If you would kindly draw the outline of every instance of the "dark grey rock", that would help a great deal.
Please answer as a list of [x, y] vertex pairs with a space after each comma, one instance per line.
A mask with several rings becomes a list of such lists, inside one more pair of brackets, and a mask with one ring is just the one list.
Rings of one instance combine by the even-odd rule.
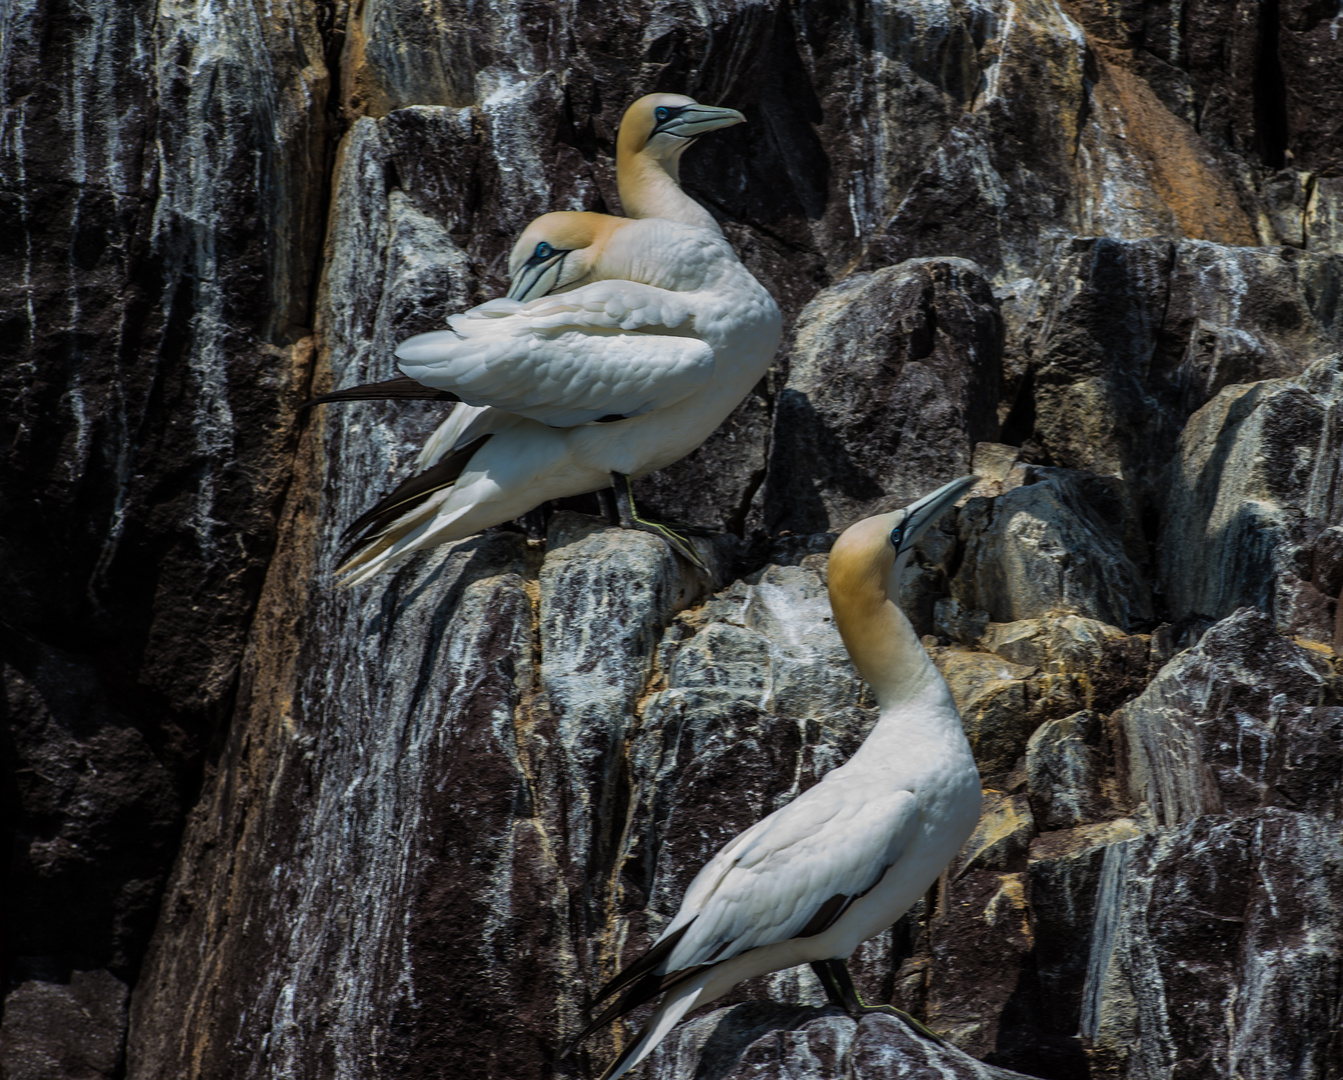
[[1045, 723], [1033, 734], [1026, 748], [1026, 768], [1031, 807], [1042, 830], [1067, 829], [1098, 821], [1110, 815], [1111, 805], [1106, 792], [1106, 777], [1110, 763], [1102, 718], [1092, 710], [1086, 710], [1067, 717]]
[[1140, 696], [1117, 712], [1114, 721], [1124, 741], [1123, 772], [1131, 799], [1146, 805], [1158, 824], [1172, 826], [1207, 814], [1245, 814], [1261, 806], [1280, 806], [1337, 820], [1343, 812], [1343, 709], [1338, 704], [1337, 681], [1327, 655], [1283, 639], [1265, 614], [1245, 608], [1208, 629], [1197, 646], [1167, 663]]
[[1159, 582], [1175, 617], [1223, 618], [1242, 605], [1270, 611], [1281, 630], [1325, 643], [1338, 640], [1338, 599], [1343, 587], [1337, 530], [1343, 523], [1343, 498], [1339, 496], [1340, 456], [1343, 452], [1343, 423], [1338, 410], [1343, 397], [1343, 352], [1315, 364], [1297, 377], [1228, 387], [1191, 419], [1169, 470], [1159, 551]]
[[105, 684], [90, 670], [85, 658], [33, 645], [12, 651], [3, 669], [4, 693], [0, 700], [0, 724], [4, 732], [4, 755], [12, 777], [11, 853], [6, 882], [6, 942], [13, 973], [23, 979], [67, 980], [73, 971], [101, 962], [124, 980], [132, 979], [157, 914], [158, 899], [177, 839], [181, 810], [175, 779], [143, 730], [107, 700]]
[[1138, 822], [1123, 818], [1112, 821], [1041, 833], [1032, 843], [1028, 868], [1031, 914], [1035, 943], [1033, 972], [1024, 976], [1021, 997], [1029, 1019], [1024, 1031], [1014, 1032], [1016, 1056], [1033, 1063], [1041, 1074], [1088, 1075], [1090, 1069], [1084, 1045], [1078, 1036], [1084, 988], [1088, 974], [1088, 959], [1096, 929], [1097, 902], [1108, 850], [1141, 833]]
[[21, 984], [7, 996], [0, 1031], [0, 1074], [8, 1080], [113, 1080], [120, 1072], [127, 1021], [128, 987], [106, 970], [72, 972], [68, 983], [29, 981]]
[[1013, 292], [1004, 310], [1019, 358], [1014, 355], [1008, 365], [1020, 368], [1018, 398], [1004, 428], [1013, 439], [1031, 438], [1048, 463], [1124, 477], [1144, 497], [1159, 498], [1163, 491], [1162, 475], [1189, 417], [1227, 385], [1295, 375], [1341, 346], [1339, 314], [1343, 264], [1335, 252], [1309, 254], [1290, 249], [1232, 247], [1204, 242], [1157, 239], [1122, 241], [1104, 238], [1061, 242], [1041, 279]]
[[979, 267], [964, 260], [925, 259], [854, 277], [818, 295], [799, 317], [774, 422], [769, 470], [763, 491], [764, 525], [771, 531], [815, 532], [842, 528], [861, 517], [905, 505], [922, 493], [969, 471], [975, 443], [996, 439], [1002, 329], [996, 303]]
[[1334, 899], [1343, 883], [1343, 849], [1335, 823], [1271, 807], [1231, 821], [1208, 816], [1171, 830], [1113, 845], [1106, 850], [1084, 991], [1080, 1030], [1094, 1057], [1133, 1078], [1329, 1076], [1337, 1074], [1343, 915]]
[[[1248, 701], [1247, 739], [1274, 725], [1263, 770], [1226, 772], [1222, 806], [1300, 827], [1253, 858], [1205, 856], [1226, 820], [1203, 817], [1164, 829], [1148, 815], [1029, 836], [1026, 743], [1036, 728], [1086, 709], [1109, 715], [1206, 625], [1156, 597], [1149, 618], [1172, 618], [1142, 657], [1143, 591], [1114, 551], [1147, 575], [1142, 541], [1207, 513], [1172, 509], [1163, 472], [1190, 414], [1230, 386], [1301, 378], [1307, 365], [1338, 352], [1342, 39], [1319, 3], [829, 5], [727, 0], [693, 7], [469, 6], [455, 0], [291, 7], [53, 1], [4, 10], [0, 166], [0, 535], [6, 675], [7, 927], [17, 927], [6, 1023], [69, 972], [108, 969], [133, 988], [129, 1052], [110, 1072], [137, 1078], [595, 1075], [614, 1050], [614, 1031], [560, 1066], [557, 1046], [584, 1023], [591, 988], [652, 935], [701, 858], [724, 836], [800, 789], [855, 746], [871, 714], [822, 614], [823, 530], [984, 460], [973, 439], [1001, 439], [989, 493], [1006, 499], [1036, 464], [1117, 475], [1125, 509], [1081, 530], [1114, 572], [1048, 579], [1070, 612], [1001, 617], [966, 601], [956, 640], [943, 652], [998, 796], [967, 869], [854, 960], [864, 992], [930, 1018], [998, 1064], [1045, 1076], [1180, 1074], [1319, 1074], [1337, 1021], [1332, 925], [1284, 913], [1230, 963], [1186, 910], [1148, 903], [1197, 893], [1208, 866], [1231, 896], [1248, 881], [1318, 902], [1337, 798], [1336, 696], [1262, 701], [1228, 675], [1218, 683]], [[788, 464], [795, 424], [788, 357], [702, 451], [639, 487], [658, 513], [739, 533], [714, 549], [718, 598], [700, 605], [663, 550], [598, 529], [559, 551], [505, 530], [414, 559], [372, 589], [331, 593], [339, 530], [406, 469], [442, 408], [363, 404], [294, 419], [294, 406], [315, 389], [390, 375], [392, 343], [498, 291], [513, 235], [533, 214], [557, 208], [616, 210], [612, 144], [625, 103], [654, 88], [744, 108], [751, 122], [699, 142], [682, 176], [794, 322], [810, 302], [920, 267], [908, 306], [832, 321], [872, 340], [812, 341], [796, 372], [839, 354], [907, 362], [931, 337], [936, 374], [819, 385], [856, 474], [827, 451]], [[852, 1022], [795, 1008], [820, 997], [804, 971], [738, 988], [792, 1007], [724, 1044], [723, 1070], [755, 1068], [732, 1048], [757, 1043], [760, 1068], [927, 1074], [947, 1066], [885, 1022]], [[1271, 617], [1334, 665], [1343, 524], [1308, 496], [1277, 493], [1273, 557], [1233, 581], [1271, 580]], [[1094, 918], [1106, 852], [1139, 828], [1181, 842], [1150, 896], [1126, 883]], [[964, 559], [951, 526], [931, 539], [903, 590], [921, 633]], [[1087, 1007], [1129, 1042], [1079, 1041], [1087, 958], [1116, 924], [1125, 943]], [[997, 309], [1002, 316], [1002, 386], [961, 379]], [[1208, 1016], [1209, 993], [1234, 1005], [1248, 1048], [1226, 1051]], [[1238, 516], [1262, 496], [1223, 471], [1218, 512]], [[1180, 714], [1222, 734], [1229, 721], [1195, 701]], [[1130, 962], [1148, 944], [1178, 978]], [[1104, 790], [1126, 791], [1122, 769], [1105, 765]], [[1285, 676], [1245, 662], [1265, 689]], [[1209, 557], [1190, 583], [1227, 573]]]
[[1129, 630], [1153, 618], [1151, 589], [1145, 569], [1145, 546], [1130, 493], [1123, 481], [1069, 470], [1028, 467], [1025, 484], [993, 499], [972, 499], [960, 512], [957, 529], [964, 552], [951, 585], [952, 596], [963, 609], [985, 611], [992, 622], [1005, 623], [1037, 618], [1051, 612], [1070, 612]]
[[826, 1080], [837, 1075], [862, 1080], [937, 1076], [955, 1080], [1012, 1080], [1023, 1074], [987, 1065], [950, 1046], [941, 1047], [912, 1032], [900, 1019], [881, 1015], [867, 1016], [857, 1023], [835, 1010], [791, 1008], [750, 1003], [716, 1011], [682, 1026], [651, 1056], [647, 1074], [650, 1080]]

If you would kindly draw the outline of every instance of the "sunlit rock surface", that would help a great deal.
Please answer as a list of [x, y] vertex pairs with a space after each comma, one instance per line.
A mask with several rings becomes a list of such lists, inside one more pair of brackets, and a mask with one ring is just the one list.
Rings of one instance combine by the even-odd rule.
[[966, 506], [959, 519], [963, 557], [951, 584], [952, 597], [963, 609], [985, 611], [992, 622], [1009, 623], [1037, 618], [1050, 611], [1071, 612], [1092, 620], [1133, 630], [1152, 620], [1151, 587], [1145, 572], [1146, 546], [1137, 517], [1135, 502], [1123, 480], [1079, 471], [1026, 467], [1020, 485], [995, 498], [976, 501]]
[[776, 531], [814, 532], [843, 527], [864, 516], [894, 508], [969, 471], [975, 444], [997, 439], [1002, 330], [998, 306], [979, 266], [962, 259], [919, 259], [868, 274], [853, 275], [817, 296], [799, 316], [786, 379], [779, 396], [771, 461], [763, 493], [767, 525]]
[[[616, 1024], [561, 1063], [558, 1050], [588, 1019], [593, 990], [656, 936], [705, 857], [851, 753], [873, 717], [828, 617], [824, 558], [838, 526], [969, 470], [984, 477], [963, 511], [925, 539], [901, 595], [961, 705], [986, 786], [981, 826], [936, 889], [852, 962], [864, 994], [917, 1014], [955, 1046], [940, 1051], [886, 1017], [838, 1017], [806, 969], [754, 980], [672, 1035], [644, 1071], [658, 1080], [909, 1076], [1335, 1079], [1340, 1075], [1339, 775], [1343, 772], [1339, 367], [1343, 338], [1343, 34], [1337, 4], [1196, 1], [1180, 5], [943, 0], [871, 5], [732, 0], [682, 7], [385, 1], [313, 5], [27, 1], [0, 8], [0, 393], [6, 878], [2, 1071], [22, 1078], [595, 1077], [632, 1031]], [[556, 208], [616, 211], [614, 131], [629, 100], [656, 88], [742, 108], [750, 122], [698, 141], [682, 176], [784, 309], [790, 335], [773, 371], [701, 450], [635, 486], [644, 506], [717, 533], [700, 541], [713, 578], [683, 564], [655, 539], [608, 528], [591, 497], [411, 560], [395, 575], [345, 593], [332, 588], [341, 530], [404, 472], [442, 408], [369, 403], [298, 413], [311, 393], [393, 374], [393, 344], [500, 290], [511, 239], [532, 216]]]
[[1270, 612], [1281, 631], [1343, 646], [1337, 603], [1343, 580], [1338, 529], [1343, 526], [1343, 352], [1315, 363], [1296, 377], [1226, 387], [1189, 421], [1167, 475], [1168, 487], [1160, 552], [1160, 580], [1176, 617], [1198, 614], [1220, 617], [1245, 604]]

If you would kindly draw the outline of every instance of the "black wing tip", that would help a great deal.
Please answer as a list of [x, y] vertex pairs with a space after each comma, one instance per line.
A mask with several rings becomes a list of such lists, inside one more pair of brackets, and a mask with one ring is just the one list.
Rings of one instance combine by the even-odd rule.
[[655, 972], [654, 968], [671, 953], [694, 921], [692, 920], [665, 939], [655, 944], [615, 976], [599, 992], [593, 1002], [599, 1002], [623, 990], [619, 998], [610, 1004], [575, 1037], [566, 1044], [559, 1055], [561, 1059], [568, 1057], [584, 1040], [622, 1015], [652, 999], [686, 975], [698, 969], [694, 968], [686, 972], [671, 973], [673, 977], [669, 981], [668, 974]]
[[371, 400], [420, 400], [457, 402], [461, 399], [452, 392], [427, 386], [408, 376], [402, 375], [388, 380], [339, 389], [313, 398], [298, 406], [299, 412], [321, 404]]
[[453, 451], [432, 467], [405, 479], [391, 492], [362, 514], [343, 531], [340, 540], [345, 549], [340, 562], [345, 563], [362, 548], [376, 540], [400, 518], [413, 510], [436, 492], [452, 485], [466, 468], [471, 458], [491, 436], [485, 435], [458, 449]]
[[598, 993], [595, 1000], [600, 1001], [641, 980], [674, 950], [696, 919], [691, 918], [685, 925], [669, 936], [651, 947], [611, 979]]

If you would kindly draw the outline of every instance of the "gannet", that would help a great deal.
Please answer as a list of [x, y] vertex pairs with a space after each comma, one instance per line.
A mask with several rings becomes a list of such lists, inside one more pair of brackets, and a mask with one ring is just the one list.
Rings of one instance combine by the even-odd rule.
[[679, 180], [680, 157], [696, 138], [711, 131], [745, 122], [745, 117], [736, 110], [702, 105], [683, 95], [659, 93], [644, 96], [633, 103], [623, 115], [617, 138], [617, 187], [625, 214], [633, 218], [661, 217], [717, 231], [722, 231], [712, 215], [682, 190]]
[[661, 218], [633, 220], [592, 213], [560, 212], [544, 215], [529, 226], [512, 250], [509, 294], [449, 318], [450, 329], [416, 335], [395, 349], [403, 372], [431, 393], [462, 402], [427, 442], [416, 463], [418, 471], [352, 525], [349, 532], [359, 534], [342, 569], [350, 586], [395, 565], [414, 551], [456, 539], [517, 517], [547, 500], [616, 486], [624, 523], [650, 528], [678, 546], [676, 534], [635, 519], [628, 497], [630, 479], [669, 465], [699, 446], [763, 376], [781, 338], [781, 317], [776, 302], [744, 267], [720, 232]]
[[890, 1006], [864, 1006], [844, 963], [859, 945], [891, 925], [921, 897], [975, 829], [981, 800], [977, 769], [951, 693], [897, 603], [899, 578], [912, 548], [928, 527], [976, 481], [962, 476], [901, 510], [863, 520], [841, 534], [829, 558], [829, 594], [836, 625], [856, 668], [873, 688], [879, 709], [877, 724], [853, 756], [801, 795], [727, 843], [690, 883], [678, 912], [652, 947], [605, 986], [597, 1000], [620, 995], [574, 1042], [662, 993], [662, 1001], [644, 1028], [604, 1073], [601, 1080], [614, 1080], [639, 1063], [689, 1010], [715, 1000], [744, 979], [809, 962], [832, 1001], [855, 1016], [867, 1011], [898, 1012]]

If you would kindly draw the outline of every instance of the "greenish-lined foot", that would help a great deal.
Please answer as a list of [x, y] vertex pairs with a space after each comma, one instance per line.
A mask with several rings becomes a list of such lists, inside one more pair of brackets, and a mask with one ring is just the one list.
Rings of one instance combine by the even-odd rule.
[[708, 530], [703, 530], [684, 528], [680, 531], [666, 524], [647, 520], [639, 516], [634, 505], [631, 480], [627, 474], [612, 473], [611, 477], [619, 523], [622, 527], [639, 530], [662, 538], [675, 552], [700, 569], [709, 572], [709, 568], [683, 533], [694, 533], [707, 534]]
[[946, 1042], [913, 1016], [891, 1005], [869, 1005], [864, 1003], [854, 983], [844, 960], [832, 959], [810, 963], [811, 967], [821, 982], [831, 1003], [843, 1009], [855, 1020], [864, 1015], [880, 1013], [898, 1017], [919, 1035], [941, 1046], [945, 1046]]

